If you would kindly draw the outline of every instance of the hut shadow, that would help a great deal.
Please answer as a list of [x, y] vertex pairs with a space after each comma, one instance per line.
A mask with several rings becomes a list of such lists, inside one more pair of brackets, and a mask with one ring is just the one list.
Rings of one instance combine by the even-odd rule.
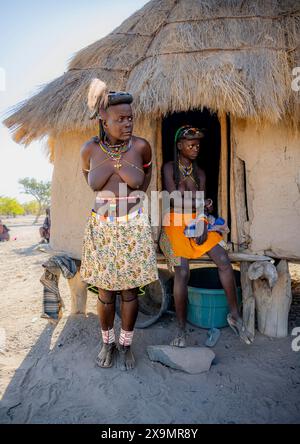
[[64, 420], [56, 414], [56, 420], [48, 416], [51, 408], [63, 410], [64, 394], [74, 396], [76, 405], [76, 396], [79, 396], [82, 385], [87, 373], [95, 372], [97, 379], [99, 375], [94, 362], [99, 347], [100, 335], [97, 316], [90, 312], [87, 316], [81, 315], [70, 316], [58, 335], [55, 327], [49, 324], [45, 328], [13, 376], [0, 402], [0, 424], [14, 423], [18, 424], [60, 422]]
[[37, 341], [31, 349], [15, 373], [6, 390], [0, 402], [0, 423], [8, 423], [14, 420], [15, 409], [21, 408], [22, 404], [22, 399], [21, 390], [30, 377], [32, 370], [38, 361], [44, 356], [49, 353], [52, 336], [54, 331], [54, 327], [50, 325], [47, 325], [42, 332]]

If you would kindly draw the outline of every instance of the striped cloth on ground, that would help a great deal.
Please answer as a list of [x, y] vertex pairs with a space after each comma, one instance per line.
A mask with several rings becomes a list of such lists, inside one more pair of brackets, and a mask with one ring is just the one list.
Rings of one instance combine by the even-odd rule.
[[74, 277], [77, 271], [76, 261], [65, 255], [62, 256], [53, 256], [42, 265], [45, 269], [40, 281], [44, 287], [43, 292], [43, 312], [41, 317], [45, 318], [54, 323], [58, 322], [62, 315], [62, 309], [64, 304], [59, 291], [58, 284], [61, 273], [66, 279], [70, 279]]

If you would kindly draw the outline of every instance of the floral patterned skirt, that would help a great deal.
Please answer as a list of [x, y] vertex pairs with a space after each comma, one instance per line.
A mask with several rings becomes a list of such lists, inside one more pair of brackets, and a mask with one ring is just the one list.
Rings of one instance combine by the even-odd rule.
[[104, 221], [92, 213], [87, 222], [85, 230], [82, 255], [81, 274], [83, 281], [102, 289], [116, 291], [137, 288], [148, 284], [158, 279], [156, 256], [149, 219], [147, 215], [143, 213], [136, 213], [133, 218], [127, 221], [116, 218], [112, 221], [106, 220]]

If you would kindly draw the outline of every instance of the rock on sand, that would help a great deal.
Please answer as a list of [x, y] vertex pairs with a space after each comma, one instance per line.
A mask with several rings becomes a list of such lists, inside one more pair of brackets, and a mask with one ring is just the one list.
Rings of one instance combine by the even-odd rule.
[[215, 356], [213, 351], [204, 347], [190, 347], [182, 348], [165, 345], [159, 346], [148, 346], [147, 349], [148, 355], [151, 361], [158, 362], [175, 369], [183, 371], [192, 374], [197, 374], [208, 371]]

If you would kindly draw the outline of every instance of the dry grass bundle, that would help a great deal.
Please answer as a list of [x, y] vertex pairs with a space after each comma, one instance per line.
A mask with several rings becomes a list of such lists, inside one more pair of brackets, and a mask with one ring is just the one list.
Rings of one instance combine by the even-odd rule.
[[96, 125], [88, 119], [87, 94], [91, 79], [97, 77], [106, 82], [109, 89], [127, 89], [135, 96], [134, 106], [136, 114], [146, 114], [156, 117], [172, 112], [207, 107], [215, 111], [228, 112], [237, 117], [276, 122], [285, 118], [296, 127], [300, 120], [300, 95], [291, 89], [292, 68], [300, 65], [300, 0], [166, 0], [152, 0], [130, 17], [108, 36], [78, 52], [70, 63], [67, 73], [45, 86], [38, 94], [8, 111], [10, 115], [4, 122], [12, 131], [17, 142], [26, 144], [49, 133], [53, 135], [68, 131], [84, 131]]

